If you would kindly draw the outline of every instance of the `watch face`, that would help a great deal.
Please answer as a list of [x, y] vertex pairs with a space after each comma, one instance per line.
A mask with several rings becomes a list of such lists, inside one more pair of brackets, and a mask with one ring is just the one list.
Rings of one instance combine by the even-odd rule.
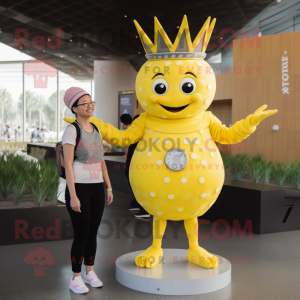
[[165, 156], [165, 163], [168, 168], [174, 171], [179, 171], [185, 168], [188, 162], [188, 157], [185, 151], [181, 149], [177, 148], [175, 148], [168, 151]]

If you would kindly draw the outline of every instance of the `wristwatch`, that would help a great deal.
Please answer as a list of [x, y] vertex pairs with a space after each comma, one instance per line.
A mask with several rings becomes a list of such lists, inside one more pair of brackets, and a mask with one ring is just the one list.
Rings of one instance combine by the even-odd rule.
[[111, 192], [112, 190], [112, 188], [107, 188], [107, 191]]

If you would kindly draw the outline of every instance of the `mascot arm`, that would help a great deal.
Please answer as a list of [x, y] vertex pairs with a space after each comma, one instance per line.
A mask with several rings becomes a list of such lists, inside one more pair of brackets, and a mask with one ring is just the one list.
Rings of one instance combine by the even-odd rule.
[[[93, 117], [90, 118], [90, 122], [96, 125], [101, 133], [103, 139], [107, 141], [109, 144], [117, 146], [128, 146], [142, 139], [144, 134], [145, 126], [145, 121], [148, 113], [141, 113], [139, 117], [135, 119], [130, 127], [124, 131], [119, 130], [112, 125], [107, 123], [105, 123], [101, 120]], [[72, 123], [76, 120], [75, 119], [64, 118], [65, 122]]]
[[267, 105], [263, 105], [254, 112], [255, 113], [250, 115], [244, 120], [239, 121], [229, 128], [223, 126], [221, 122], [218, 118], [211, 114], [210, 119], [210, 129], [212, 138], [216, 141], [222, 144], [234, 144], [240, 142], [246, 138], [256, 130], [256, 126], [263, 120], [268, 117], [277, 113], [277, 110], [265, 110], [267, 107]]
[[234, 144], [239, 142], [243, 140], [256, 130], [256, 126], [252, 126], [251, 127], [250, 122], [252, 115], [250, 115], [244, 120], [239, 121], [237, 122], [229, 128], [223, 125], [222, 124], [221, 122], [216, 116], [212, 115], [210, 121], [210, 130], [213, 140], [222, 144]]

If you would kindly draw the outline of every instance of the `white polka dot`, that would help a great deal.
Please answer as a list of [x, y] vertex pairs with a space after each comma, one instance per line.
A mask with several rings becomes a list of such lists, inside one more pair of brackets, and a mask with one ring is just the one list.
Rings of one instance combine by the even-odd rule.
[[203, 204], [200, 208], [200, 210], [204, 209], [206, 206], [206, 204]]
[[202, 134], [205, 132], [201, 129], [200, 132]]
[[169, 177], [165, 177], [164, 180], [165, 183], [169, 183], [170, 182], [170, 178]]
[[198, 66], [202, 66], [202, 64], [198, 61], [196, 61], [196, 63]]
[[143, 207], [144, 206], [143, 203], [140, 202], [139, 204]]
[[152, 65], [151, 61], [147, 66], [151, 66]]
[[150, 150], [148, 153], [147, 151], [147, 155], [149, 158], [152, 154], [152, 152]]
[[155, 197], [155, 193], [154, 192], [150, 192], [150, 196], [153, 197]]
[[162, 213], [161, 212], [157, 212], [157, 215], [162, 215]]
[[181, 178], [181, 182], [185, 184], [187, 182], [187, 178], [186, 177], [182, 177], [184, 178]]
[[168, 199], [172, 200], [173, 198], [174, 200], [174, 195], [170, 194], [169, 196], [168, 194]]
[[209, 206], [210, 207], [215, 203], [213, 202], [211, 202]]
[[206, 195], [206, 193], [202, 193], [201, 196], [201, 198], [204, 198]]
[[196, 212], [196, 214], [195, 212], [193, 216], [198, 214], [200, 212]]
[[165, 115], [161, 115], [162, 118], [166, 118], [166, 116]]
[[185, 116], [186, 118], [191, 116], [189, 115], [191, 114], [189, 114]]
[[198, 138], [194, 138], [193, 143], [195, 144], [199, 144], [199, 139]]
[[147, 106], [146, 102], [143, 102], [143, 105], [146, 106]]
[[184, 139], [183, 143], [185, 144], [189, 144], [189, 139]]
[[202, 177], [199, 179], [199, 183], [204, 183], [205, 180], [204, 177]]
[[208, 89], [211, 90], [212, 89], [212, 85], [210, 84], [208, 84]]
[[164, 140], [165, 145], [166, 144], [170, 142], [171, 141], [167, 138], [165, 139]]
[[139, 87], [139, 91], [142, 92], [142, 87]]
[[137, 154], [140, 155], [141, 153], [139, 150]]
[[214, 152], [210, 152], [210, 154], [213, 158], [214, 156]]
[[167, 66], [171, 64], [171, 63], [172, 62], [168, 61], [166, 62], [165, 63], [166, 67]]
[[176, 61], [175, 64], [177, 65], [181, 65], [183, 63], [180, 61]]
[[154, 130], [149, 130], [150, 133], [154, 132], [152, 131]]
[[155, 138], [154, 141], [154, 143], [156, 143], [161, 139], [159, 138]]
[[210, 102], [208, 98], [205, 102], [206, 105]]
[[192, 153], [191, 156], [192, 159], [197, 159], [197, 155], [194, 153]]
[[177, 210], [178, 212], [182, 212], [184, 210], [182, 208], [178, 208]]
[[218, 193], [219, 189], [219, 187], [217, 187], [217, 190], [216, 188], [215, 193]]
[[157, 162], [157, 165], [160, 165], [158, 166], [162, 165], [162, 160], [157, 160], [156, 164]]
[[202, 160], [201, 163], [202, 166], [206, 166], [206, 161], [204, 160]]

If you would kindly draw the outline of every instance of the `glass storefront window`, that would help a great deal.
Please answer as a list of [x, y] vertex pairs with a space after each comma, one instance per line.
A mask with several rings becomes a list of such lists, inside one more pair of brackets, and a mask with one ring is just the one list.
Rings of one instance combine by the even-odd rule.
[[[23, 98], [25, 97], [26, 110], [25, 119], [25, 132], [24, 141], [28, 142], [32, 141], [37, 142], [56, 142], [61, 140], [65, 128], [68, 124], [63, 121], [63, 117], [74, 118], [75, 116], [65, 105], [63, 100], [66, 90], [73, 86], [82, 88], [92, 95], [93, 93], [93, 83], [90, 81], [80, 81], [76, 80], [67, 74], [60, 72], [47, 64], [38, 62], [32, 58], [31, 60], [13, 63], [0, 63], [0, 142], [8, 142], [23, 141]], [[57, 80], [59, 80], [60, 100], [60, 104], [59, 115], [57, 112]], [[23, 97], [23, 83], [24, 85], [25, 94]], [[57, 131], [58, 118], [60, 127]], [[24, 84], [23, 81], [23, 71], [24, 73]], [[56, 132], [59, 131], [58, 138]]]
[[20, 63], [18, 64], [0, 64], [0, 140], [8, 142], [22, 141], [22, 112], [23, 114], [22, 97], [23, 84], [22, 73], [22, 64]]
[[27, 131], [26, 141], [55, 142], [57, 134], [56, 127], [56, 96], [55, 96], [57, 89], [57, 71], [54, 67], [50, 66], [43, 61], [38, 61], [32, 58], [24, 67], [24, 77], [26, 105], [26, 133]]

